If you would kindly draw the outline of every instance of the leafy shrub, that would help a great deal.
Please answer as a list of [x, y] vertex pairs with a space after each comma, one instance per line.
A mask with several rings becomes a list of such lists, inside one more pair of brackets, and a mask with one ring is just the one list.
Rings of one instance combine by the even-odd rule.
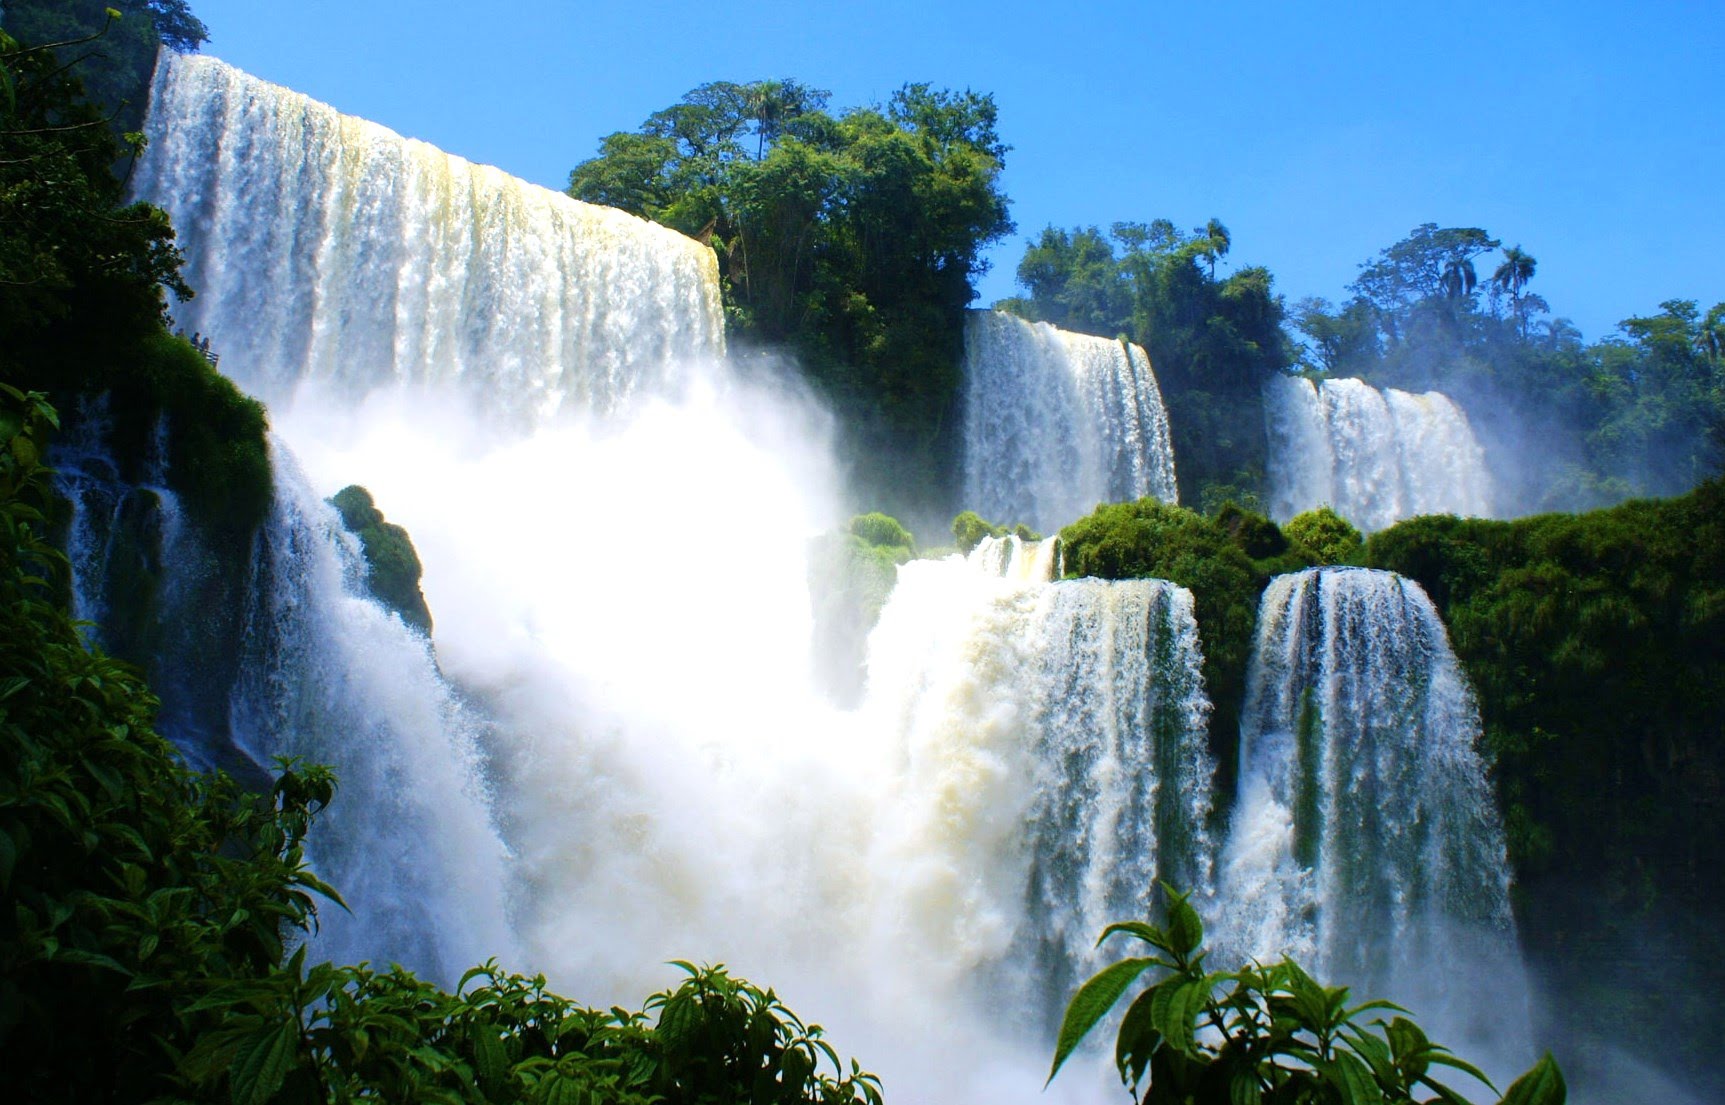
[[852, 517], [848, 525], [849, 532], [871, 546], [914, 551], [915, 543], [909, 531], [896, 519], [883, 513], [873, 512]]
[[1295, 516], [1281, 528], [1288, 541], [1316, 564], [1325, 565], [1345, 564], [1357, 557], [1363, 547], [1363, 540], [1359, 531], [1327, 505]]
[[[1150, 946], [1153, 954], [1119, 960], [1084, 983], [1070, 1001], [1059, 1032], [1050, 1081], [1086, 1035], [1145, 973], [1156, 969], [1162, 975], [1131, 1001], [1117, 1031], [1115, 1059], [1122, 1080], [1145, 1105], [1184, 1105], [1195, 1101], [1251, 1105], [1266, 1101], [1284, 1105], [1400, 1105], [1415, 1102], [1414, 1093], [1429, 1093], [1428, 1104], [1467, 1105], [1467, 1099], [1434, 1077], [1440, 1066], [1458, 1070], [1491, 1087], [1490, 1080], [1478, 1069], [1428, 1040], [1419, 1026], [1402, 1016], [1362, 1023], [1362, 1015], [1371, 1011], [1406, 1012], [1386, 1001], [1369, 1001], [1349, 1008], [1347, 987], [1323, 987], [1290, 959], [1270, 966], [1252, 965], [1235, 972], [1206, 972], [1202, 922], [1186, 897], [1167, 888], [1167, 928], [1137, 921], [1110, 924], [1101, 937], [1122, 933]], [[1567, 1096], [1562, 1074], [1548, 1053], [1503, 1095], [1500, 1105], [1562, 1105]]]
[[963, 511], [953, 519], [951, 530], [958, 550], [967, 555], [987, 537], [1001, 538], [1009, 535], [1016, 536], [1023, 541], [1037, 541], [1042, 539], [1041, 535], [1022, 523], [1009, 527], [988, 522], [972, 511]]

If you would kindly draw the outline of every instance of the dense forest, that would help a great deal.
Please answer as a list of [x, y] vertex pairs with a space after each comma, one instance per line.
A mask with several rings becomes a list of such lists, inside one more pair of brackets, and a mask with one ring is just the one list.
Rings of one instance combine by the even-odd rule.
[[[1168, 398], [1184, 508], [1147, 501], [1104, 506], [1062, 531], [1068, 575], [1169, 578], [1194, 592], [1213, 713], [1211, 741], [1228, 780], [1258, 598], [1272, 575], [1319, 563], [1386, 567], [1419, 581], [1437, 604], [1479, 698], [1519, 883], [1516, 903], [1527, 948], [1554, 981], [1553, 1037], [1581, 1049], [1618, 1039], [1710, 1070], [1706, 1040], [1664, 1026], [1707, 1017], [1703, 1001], [1721, 985], [1723, 897], [1708, 865], [1725, 831], [1725, 677], [1717, 643], [1725, 629], [1725, 306], [1675, 299], [1589, 344], [1537, 294], [1535, 258], [1478, 230], [1424, 225], [1362, 266], [1348, 302], [1285, 304], [1266, 268], [1218, 269], [1235, 244], [1219, 219], [1188, 232], [1164, 220], [1041, 232], [1018, 267], [1024, 295], [998, 306], [1031, 319], [1147, 347]], [[112, 4], [8, 2], [0, 51], [0, 618], [0, 1081], [10, 1100], [451, 1101], [879, 1101], [881, 1085], [764, 989], [707, 966], [635, 1009], [589, 1010], [493, 963], [476, 966], [452, 993], [402, 971], [308, 963], [300, 934], [340, 896], [306, 867], [304, 837], [340, 783], [314, 764], [267, 764], [243, 781], [191, 771], [157, 729], [158, 702], [136, 668], [86, 647], [68, 608], [65, 505], [52, 490], [51, 444], [92, 402], [106, 402], [116, 460], [139, 467], [165, 424], [167, 476], [214, 555], [199, 633], [232, 634], [238, 560], [271, 500], [265, 413], [169, 328], [166, 297], [189, 298], [167, 218], [124, 194], [156, 44], [194, 50], [208, 35], [182, 0], [118, 0]], [[987, 246], [1014, 231], [998, 178], [1006, 153], [991, 97], [907, 83], [884, 104], [831, 111], [828, 93], [793, 80], [704, 84], [574, 169], [569, 193], [658, 220], [714, 246], [736, 355], [791, 357], [839, 416], [859, 493], [914, 521], [950, 501], [964, 314]], [[1466, 406], [1492, 449], [1517, 458], [1517, 502], [1528, 510], [1595, 510], [1503, 521], [1418, 517], [1366, 538], [1326, 509], [1277, 525], [1264, 516], [1264, 381], [1279, 372], [1358, 376], [1383, 386], [1445, 389]], [[1406, 1101], [1436, 1053], [1412, 1025], [1346, 1037], [1349, 1059], [1296, 1078], [1274, 1058], [1343, 1035], [1334, 996], [1292, 967], [1215, 979], [1193, 971], [1200, 933], [1171, 894], [1166, 928], [1133, 932], [1170, 958], [1165, 978], [1121, 1028], [1120, 1071], [1152, 1102], [1251, 1084], [1247, 1100]], [[819, 541], [811, 560], [828, 678], [842, 696], [859, 691], [860, 642], [904, 560], [932, 553], [888, 514], [867, 514]], [[359, 487], [336, 502], [373, 563], [372, 589], [413, 623], [430, 628], [412, 545]], [[119, 585], [114, 650], [145, 666], [156, 567], [141, 555]], [[1266, 1044], [1245, 1059], [1193, 1033], [1194, 1024], [1262, 1008]], [[1504, 1099], [1535, 1105], [1562, 1099], [1562, 1082], [1545, 1062]], [[1008, 528], [963, 513], [952, 528], [960, 549]], [[1678, 950], [1653, 963], [1638, 934]], [[1301, 1004], [1294, 1022], [1269, 1016], [1278, 1001]], [[1104, 1009], [1135, 979], [1113, 974]], [[1531, 446], [1519, 428], [1537, 420], [1549, 431]]]

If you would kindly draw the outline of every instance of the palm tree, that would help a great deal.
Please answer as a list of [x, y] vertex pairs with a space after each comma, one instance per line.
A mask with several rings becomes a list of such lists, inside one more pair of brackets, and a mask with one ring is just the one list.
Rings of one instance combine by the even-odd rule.
[[1219, 257], [1224, 257], [1228, 254], [1231, 244], [1231, 236], [1226, 226], [1213, 216], [1204, 227], [1195, 228], [1194, 233], [1202, 236], [1203, 241], [1202, 252], [1208, 261], [1210, 278], [1214, 281], [1216, 264]]
[[1494, 272], [1491, 280], [1495, 288], [1510, 295], [1513, 309], [1518, 318], [1522, 337], [1526, 338], [1526, 317], [1522, 310], [1522, 291], [1534, 275], [1537, 261], [1518, 246], [1504, 250], [1504, 259]]
[[1440, 286], [1446, 295], [1453, 299], [1459, 299], [1472, 295], [1477, 285], [1477, 274], [1470, 258], [1464, 257], [1452, 257], [1445, 262], [1440, 279]]

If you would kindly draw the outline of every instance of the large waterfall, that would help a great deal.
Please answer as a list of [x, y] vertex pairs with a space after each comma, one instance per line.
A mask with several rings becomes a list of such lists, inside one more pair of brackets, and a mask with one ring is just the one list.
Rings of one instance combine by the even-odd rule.
[[1098, 503], [1128, 501], [1151, 496], [1168, 503], [1178, 499], [1167, 417], [1146, 351], [1130, 343], [1059, 330], [1045, 323], [1031, 323], [1004, 312], [978, 310], [967, 318], [965, 346], [963, 504], [993, 521], [1053, 530], [1090, 512]]
[[1219, 938], [1235, 957], [1292, 954], [1321, 973], [1414, 1005], [1436, 1025], [1484, 1042], [1493, 1054], [1512, 1054], [1526, 1023], [1526, 995], [1516, 954], [1509, 900], [1510, 877], [1503, 832], [1481, 754], [1479, 713], [1435, 609], [1417, 584], [1388, 572], [1345, 568], [1310, 570], [1274, 578], [1262, 600], [1241, 731], [1239, 793], [1219, 884]]
[[1270, 381], [1265, 394], [1270, 446], [1271, 516], [1279, 521], [1326, 504], [1367, 532], [1383, 529], [1403, 518], [1435, 512], [1488, 517], [1493, 511], [1492, 486], [1485, 456], [1464, 413], [1442, 393], [1413, 394], [1393, 389], [1378, 390], [1356, 379], [1311, 380], [1286, 375]]
[[1213, 769], [1206, 743], [1208, 711], [1191, 592], [1159, 580], [1050, 582], [1053, 541], [1025, 545], [1015, 538], [985, 540], [969, 557], [907, 564], [869, 644], [869, 697], [864, 709], [875, 729], [891, 733], [899, 759], [883, 840], [887, 865], [911, 872], [905, 923], [951, 933], [940, 939], [912, 939], [900, 945], [939, 952], [923, 969], [940, 974], [1005, 963], [1021, 1010], [1046, 1016], [1058, 1011], [1083, 971], [1099, 966], [1092, 944], [1108, 921], [1147, 913], [1158, 878], [1189, 886], [1208, 884], [1210, 859], [1206, 829]]
[[[843, 519], [829, 417], [789, 379], [741, 375], [726, 363], [712, 254], [686, 238], [471, 165], [203, 58], [163, 58], [136, 189], [172, 212], [199, 297], [176, 312], [182, 327], [211, 337], [223, 371], [272, 404], [277, 501], [245, 568], [244, 622], [220, 717], [181, 733], [229, 741], [252, 759], [295, 753], [335, 764], [344, 786], [313, 840], [315, 861], [355, 906], [320, 936], [328, 954], [449, 971], [496, 953], [583, 1002], [630, 1002], [676, 978], [666, 959], [702, 957], [766, 982], [884, 1076], [894, 1100], [1037, 1100], [1048, 1057], [1047, 1019], [1100, 954], [1090, 946], [1104, 923], [1144, 912], [1158, 878], [1200, 891], [1220, 940], [1243, 952], [1305, 951], [1345, 968], [1348, 924], [1453, 949], [1456, 931], [1498, 940], [1507, 929], [1501, 838], [1472, 747], [1478, 723], [1428, 603], [1387, 575], [1324, 573], [1278, 579], [1268, 594], [1244, 742], [1247, 772], [1228, 845], [1213, 840], [1209, 715], [1192, 594], [1165, 581], [1060, 580], [1055, 542], [986, 541], [969, 556], [907, 563], [868, 644], [868, 689], [858, 710], [835, 709], [811, 679], [807, 539]], [[996, 520], [1056, 527], [1104, 500], [1176, 495], [1166, 419], [1142, 349], [979, 312], [967, 324], [968, 503]], [[89, 614], [101, 619], [114, 534], [142, 533], [166, 588], [195, 574], [189, 534], [159, 476], [122, 488], [87, 447], [73, 538]], [[357, 481], [414, 537], [437, 630], [430, 643], [366, 597], [356, 548], [321, 497]], [[1097, 1084], [1064, 1077], [1043, 1100], [1101, 1100]], [[1376, 970], [1390, 945], [1373, 936], [1363, 965]]]
[[612, 209], [589, 205], [399, 136], [209, 58], [164, 52], [159, 62], [146, 129], [150, 144], [138, 164], [132, 188], [172, 216], [197, 298], [175, 310], [178, 324], [211, 339], [231, 377], [273, 405], [307, 381], [333, 388], [338, 399], [358, 399], [375, 387], [457, 385], [467, 399], [531, 421], [565, 408], [604, 409], [657, 385], [679, 360], [714, 355], [724, 345], [713, 251], [675, 233]]

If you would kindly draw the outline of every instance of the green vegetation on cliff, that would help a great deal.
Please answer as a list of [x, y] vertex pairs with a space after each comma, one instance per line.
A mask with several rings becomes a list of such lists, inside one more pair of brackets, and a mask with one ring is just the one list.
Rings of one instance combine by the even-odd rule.
[[[182, 497], [190, 515], [224, 549], [242, 549], [269, 506], [271, 483], [263, 409], [217, 373], [190, 344], [166, 333], [164, 287], [184, 300], [192, 294], [178, 275], [181, 262], [166, 215], [145, 204], [122, 205], [123, 187], [111, 170], [123, 151], [100, 111], [83, 100], [78, 82], [64, 72], [51, 49], [23, 44], [0, 31], [0, 66], [11, 94], [0, 99], [0, 299], [0, 380], [49, 393], [68, 414], [79, 410], [79, 399], [107, 393], [113, 422], [111, 449], [124, 477], [135, 478], [145, 463], [159, 422], [166, 422], [167, 482]], [[95, 49], [106, 36], [64, 47]]]
[[897, 567], [913, 558], [917, 552], [912, 535], [894, 518], [879, 512], [855, 516], [844, 528], [821, 535], [811, 542], [808, 581], [813, 607], [813, 652], [817, 678], [826, 692], [839, 702], [850, 706], [860, 700], [864, 684], [867, 638], [897, 580]]
[[368, 490], [358, 485], [349, 485], [329, 500], [338, 510], [343, 526], [359, 538], [367, 568], [366, 582], [373, 595], [401, 616], [407, 624], [428, 635], [432, 629], [432, 617], [420, 586], [423, 569], [408, 533], [402, 526], [387, 521], [377, 508]]
[[1129, 503], [1106, 505], [1061, 530], [1067, 578], [1091, 576], [1106, 579], [1150, 577], [1169, 580], [1192, 591], [1204, 657], [1203, 678], [1214, 709], [1210, 724], [1212, 748], [1222, 768], [1224, 788], [1234, 778], [1239, 717], [1245, 691], [1246, 671], [1254, 641], [1259, 598], [1272, 575], [1308, 566], [1310, 561], [1294, 550], [1270, 520], [1229, 504], [1213, 518], [1148, 498]]
[[860, 484], [896, 512], [915, 517], [945, 508], [955, 455], [964, 309], [974, 296], [971, 279], [985, 268], [982, 248], [1012, 230], [998, 179], [1007, 148], [995, 133], [996, 109], [990, 96], [905, 84], [884, 104], [829, 113], [827, 93], [792, 80], [704, 84], [633, 131], [605, 137], [598, 156], [572, 171], [569, 193], [579, 199], [616, 206], [710, 241], [717, 254], [731, 340], [738, 348], [787, 348], [840, 415]]

